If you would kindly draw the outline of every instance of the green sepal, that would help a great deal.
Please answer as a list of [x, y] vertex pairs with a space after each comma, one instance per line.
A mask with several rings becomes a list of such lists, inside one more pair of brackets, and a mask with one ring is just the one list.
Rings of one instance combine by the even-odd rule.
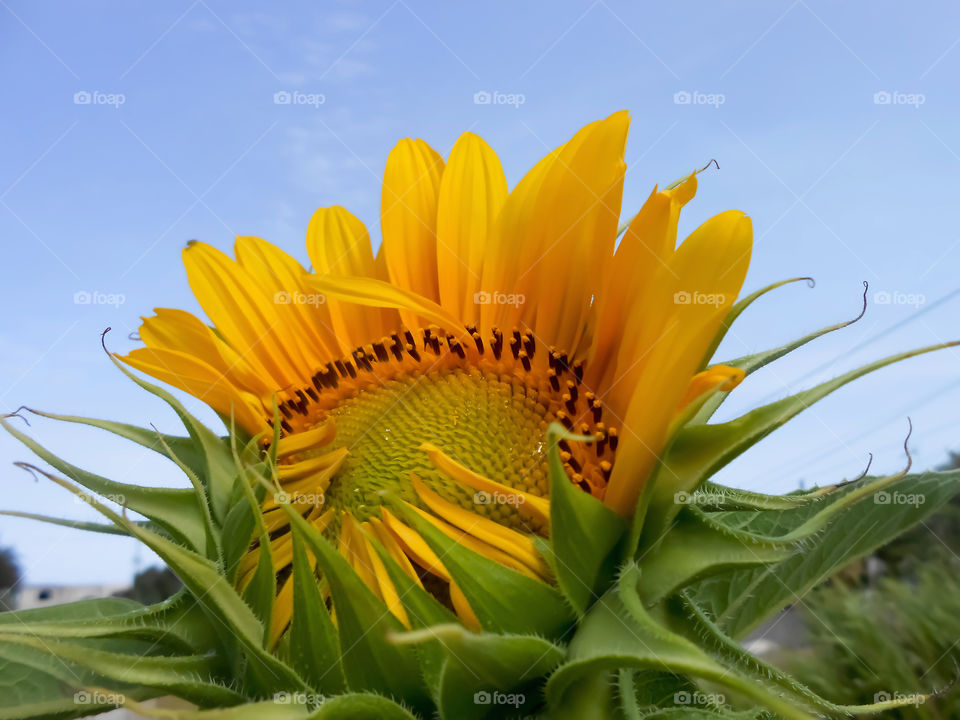
[[402, 625], [364, 583], [347, 561], [319, 532], [288, 505], [282, 505], [291, 523], [291, 532], [298, 532], [312, 552], [329, 584], [340, 637], [341, 658], [348, 686], [351, 690], [376, 692], [403, 699], [417, 707], [430, 707], [427, 693], [417, 671], [416, 655], [411, 648], [400, 648], [388, 642], [387, 634], [404, 630]]
[[[848, 327], [861, 319], [866, 312], [866, 282], [864, 285], [863, 308], [857, 317], [815, 331], [779, 347], [724, 362], [722, 363], [743, 370], [748, 375], [813, 341], [832, 332]], [[728, 396], [729, 391], [720, 391], [712, 396], [703, 404], [689, 424], [693, 425], [706, 423]], [[758, 291], [761, 294], [785, 284], [780, 282]], [[749, 300], [755, 299], [756, 293], [737, 303], [734, 308]], [[728, 316], [721, 333], [725, 335], [727, 326], [733, 320]], [[799, 278], [795, 280], [802, 280], [807, 278]]]
[[563, 468], [558, 446], [559, 439], [582, 441], [588, 439], [568, 432], [559, 423], [552, 423], [547, 430], [550, 483], [550, 553], [548, 559], [556, 577], [558, 585], [573, 608], [582, 615], [603, 591], [615, 574], [617, 557], [615, 549], [626, 529], [625, 521], [601, 501], [572, 484]]
[[[868, 496], [837, 517], [809, 542], [802, 552], [770, 568], [739, 570], [709, 578], [693, 586], [691, 596], [710, 616], [722, 631], [734, 638], [742, 637], [841, 567], [875, 549], [926, 518], [960, 492], [960, 470], [941, 473], [931, 472], [903, 477], [889, 484], [873, 498]], [[840, 501], [845, 494], [858, 491], [858, 483], [842, 488], [824, 497], [822, 503], [813, 503], [794, 510], [729, 513], [726, 521], [748, 526], [752, 532], [787, 534], [807, 522], [827, 505]]]
[[647, 548], [663, 536], [682, 506], [673, 500], [678, 492], [691, 493], [725, 465], [814, 403], [854, 380], [888, 365], [919, 355], [953, 346], [959, 343], [944, 343], [890, 356], [858, 368], [804, 391], [751, 411], [727, 423], [707, 425], [690, 425], [680, 430], [672, 440], [666, 452], [662, 467], [658, 467], [642, 499], [645, 504], [644, 521], [640, 543]]
[[110, 524], [79, 521], [33, 513], [16, 511], [0, 511], [0, 516], [20, 518], [84, 531], [125, 536], [130, 536], [122, 529]]
[[[180, 545], [159, 534], [134, 524], [95, 500], [90, 499], [89, 504], [120, 527], [124, 528], [163, 559], [177, 574], [213, 622], [223, 624], [231, 630], [228, 642], [238, 641], [246, 649], [251, 671], [264, 691], [296, 689], [307, 689], [295, 672], [267, 650], [263, 642], [264, 632], [262, 623], [222, 574], [222, 569], [208, 559], [187, 548]], [[77, 494], [82, 493], [69, 483], [40, 469], [36, 469], [54, 482]]]
[[23, 409], [31, 413], [44, 418], [102, 429], [119, 437], [124, 438], [173, 460], [173, 455], [190, 468], [199, 476], [203, 474], [205, 467], [203, 457], [192, 437], [178, 436], [159, 433], [153, 429], [149, 429], [130, 424], [80, 416], [65, 415], [24, 407]]
[[126, 652], [111, 652], [80, 641], [70, 642], [50, 638], [42, 639], [18, 635], [4, 635], [0, 630], [0, 645], [19, 645], [50, 654], [61, 662], [84, 668], [112, 681], [171, 693], [195, 703], [232, 704], [244, 701], [242, 695], [212, 680], [213, 660], [207, 655], [179, 656], [161, 656], [149, 655], [152, 645], [144, 642]]
[[439, 701], [440, 716], [446, 720], [469, 720], [487, 717], [491, 711], [519, 713], [521, 709], [535, 707], [541, 700], [538, 694], [518, 692], [534, 681], [546, 675], [561, 663], [565, 656], [565, 649], [538, 636], [472, 633], [459, 624], [437, 625], [401, 634], [395, 638], [395, 642], [410, 643], [438, 643], [447, 651], [440, 684]]
[[[759, 298], [774, 290], [789, 284], [805, 281], [810, 288], [815, 287], [815, 281], [809, 277], [797, 277], [776, 282], [762, 288], [739, 300], [733, 305], [724, 318], [718, 331], [706, 352], [698, 371], [706, 369], [721, 343], [726, 336], [730, 328], [743, 312]], [[723, 364], [740, 367], [731, 362]]]
[[[256, 512], [246, 497], [247, 490], [242, 486], [242, 482], [237, 481], [230, 508], [223, 523], [222, 538], [223, 559], [226, 579], [235, 583], [239, 563], [249, 550], [257, 529]], [[258, 484], [251, 488], [257, 507], [261, 507], [266, 493], [266, 488]]]
[[307, 556], [307, 552], [298, 533], [294, 533], [292, 537], [293, 549], [293, 611], [290, 628], [288, 632], [290, 661], [313, 689], [324, 694], [342, 693], [347, 689], [341, 660], [340, 647], [336, 629], [321, 595], [317, 578]]
[[549, 585], [517, 572], [477, 553], [452, 539], [403, 503], [396, 503], [393, 509], [411, 526], [416, 530], [442, 562], [462, 591], [484, 629], [491, 632], [514, 633], [537, 633], [552, 639], [560, 638], [574, 620], [573, 612], [558, 591]]
[[692, 512], [684, 512], [679, 515], [664, 538], [639, 557], [637, 562], [644, 579], [641, 588], [644, 601], [651, 605], [674, 593], [680, 588], [705, 577], [739, 568], [773, 564], [786, 559], [798, 551], [798, 545], [770, 542], [765, 539], [727, 529], [722, 526], [708, 524]]
[[[405, 573], [390, 554], [376, 538], [367, 533], [369, 541], [382, 562], [395, 589], [413, 628], [422, 628], [459, 622], [456, 615], [443, 605]], [[420, 666], [422, 674], [435, 704], [439, 702], [440, 681], [445, 657], [443, 648], [435, 644], [425, 644], [414, 647], [420, 658]]]
[[128, 702], [124, 705], [125, 709], [135, 712], [137, 717], [152, 718], [159, 720], [301, 720], [316, 716], [310, 712], [315, 703], [325, 700], [306, 693], [290, 693], [282, 692], [275, 694], [270, 700], [250, 702], [230, 707], [211, 709], [174, 709], [153, 707], [136, 702]]
[[692, 493], [687, 493], [688, 503], [706, 511], [758, 510], [786, 510], [798, 508], [818, 500], [824, 495], [834, 490], [834, 485], [812, 491], [805, 491], [782, 495], [772, 495], [724, 486], [707, 481]]
[[263, 518], [260, 499], [255, 494], [248, 479], [252, 471], [242, 460], [236, 444], [237, 436], [231, 421], [230, 447], [233, 460], [238, 472], [237, 484], [243, 491], [247, 504], [251, 511], [259, 542], [257, 553], [258, 562], [253, 576], [242, 592], [243, 599], [248, 603], [263, 625], [263, 642], [265, 647], [269, 642], [274, 601], [277, 595], [277, 577], [273, 559], [272, 546], [267, 528]]
[[314, 714], [310, 716], [309, 720], [418, 720], [418, 717], [401, 705], [387, 698], [378, 695], [367, 693], [353, 693], [338, 696], [327, 700]]
[[117, 368], [142, 388], [166, 402], [178, 416], [194, 443], [194, 451], [200, 460], [199, 467], [195, 468], [207, 489], [207, 496], [214, 516], [218, 522], [222, 522], [227, 513], [236, 475], [236, 468], [225, 440], [217, 435], [187, 411], [181, 403], [169, 392], [140, 378], [128, 368], [116, 356], [108, 352], [108, 356]]
[[638, 593], [639, 569], [630, 563], [624, 568], [617, 586], [611, 588], [586, 616], [570, 643], [569, 660], [550, 677], [547, 684], [547, 697], [549, 705], [558, 718], [573, 717], [564, 713], [564, 707], [578, 705], [575, 694], [591, 687], [585, 682], [615, 670], [629, 669], [665, 671], [699, 678], [729, 687], [760, 705], [769, 708], [789, 720], [813, 720], [813, 716], [794, 701], [787, 700], [773, 692], [760, 682], [744, 677], [732, 668], [717, 661], [688, 639], [672, 632], [646, 610]]
[[[172, 536], [181, 540], [194, 549], [205, 552], [207, 537], [203, 515], [196, 493], [189, 489], [155, 488], [116, 482], [82, 469], [63, 460], [28, 436], [13, 427], [4, 417], [0, 417], [0, 425], [39, 457], [74, 481], [88, 490], [101, 496], [114, 498], [123, 501], [118, 503], [150, 519]], [[78, 497], [85, 499], [83, 493], [78, 493]]]
[[160, 603], [145, 607], [134, 601], [121, 598], [104, 598], [16, 612], [0, 613], [0, 633], [5, 635], [20, 634], [38, 638], [50, 637], [61, 639], [130, 638], [150, 640], [172, 652], [187, 653], [198, 653], [210, 648], [215, 639], [204, 616], [193, 598], [182, 588], [176, 595]]
[[746, 651], [737, 643], [722, 632], [707, 616], [688, 593], [681, 593], [677, 600], [686, 617], [675, 625], [676, 630], [702, 643], [708, 643], [729, 662], [744, 672], [767, 680], [781, 687], [787, 692], [803, 697], [805, 701], [828, 715], [841, 717], [876, 713], [888, 709], [915, 704], [918, 698], [927, 699], [921, 694], [868, 705], [841, 705], [831, 702], [790, 676]]

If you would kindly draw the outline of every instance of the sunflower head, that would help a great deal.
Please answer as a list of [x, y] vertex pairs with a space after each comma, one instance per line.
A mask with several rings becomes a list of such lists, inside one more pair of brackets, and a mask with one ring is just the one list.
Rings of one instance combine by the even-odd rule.
[[[556, 422], [578, 439], [559, 439], [559, 454], [566, 480], [625, 516], [630, 512], [678, 413], [709, 393], [735, 386], [743, 372], [730, 368], [704, 370], [704, 356], [740, 289], [750, 256], [751, 224], [741, 213], [729, 212], [708, 221], [677, 249], [677, 216], [696, 191], [695, 173], [665, 191], [654, 190], [617, 245], [628, 119], [624, 112], [589, 125], [535, 166], [510, 193], [497, 156], [480, 137], [467, 132], [457, 141], [447, 161], [422, 140], [401, 140], [386, 161], [380, 222], [384, 238], [375, 256], [364, 224], [340, 206], [317, 210], [306, 233], [311, 269], [259, 238], [238, 237], [233, 260], [207, 244], [193, 243], [183, 252], [189, 281], [212, 326], [185, 312], [162, 309], [144, 321], [140, 334], [146, 345], [123, 358], [127, 363], [202, 399], [266, 444], [272, 441], [275, 412], [281, 430], [274, 449], [277, 486], [262, 508], [280, 574], [293, 560], [286, 503], [329, 536], [375, 593], [385, 599], [397, 594], [388, 577], [377, 571], [371, 539], [382, 542], [415, 582], [439, 591], [465, 622], [476, 627], [476, 618], [445, 567], [396, 508], [413, 512], [453, 539], [496, 561], [541, 581], [552, 574], [533, 544], [550, 533], [547, 428]], [[273, 625], [278, 639], [292, 613], [288, 572]], [[259, 565], [256, 537], [237, 577], [244, 588]]]

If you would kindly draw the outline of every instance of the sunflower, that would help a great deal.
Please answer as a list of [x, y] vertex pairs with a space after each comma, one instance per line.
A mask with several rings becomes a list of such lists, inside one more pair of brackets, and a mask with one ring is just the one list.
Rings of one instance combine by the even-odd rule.
[[[190, 486], [161, 488], [112, 481], [65, 461], [0, 415], [0, 426], [53, 469], [17, 463], [72, 492], [110, 522], [96, 523], [1, 510], [0, 514], [132, 537], [159, 555], [185, 584], [173, 598], [148, 607], [116, 597], [0, 616], [0, 720], [79, 717], [120, 705], [165, 720], [423, 720], [463, 720], [531, 716], [560, 720], [691, 717], [713, 720], [778, 717], [800, 720], [886, 712], [928, 696], [918, 693], [858, 706], [839, 706], [749, 653], [738, 641], [831, 573], [921, 521], [960, 492], [960, 471], [909, 475], [907, 470], [780, 496], [725, 487], [711, 480], [720, 469], [812, 404], [868, 372], [958, 341], [889, 356], [720, 423], [711, 417], [745, 376], [858, 318], [817, 330], [785, 345], [709, 365], [731, 324], [759, 297], [805, 278], [779, 281], [737, 300], [751, 254], [751, 220], [732, 210], [709, 219], [678, 245], [678, 213], [696, 194], [697, 172], [652, 193], [625, 228], [618, 227], [625, 170], [626, 113], [587, 126], [542, 160], [509, 192], [497, 157], [478, 136], [463, 134], [445, 161], [423, 141], [402, 140], [387, 158], [380, 221], [383, 238], [376, 256], [363, 223], [341, 207], [319, 209], [307, 228], [310, 269], [262, 239], [238, 237], [233, 260], [207, 244], [193, 243], [183, 252], [188, 278], [208, 321], [179, 310], [160, 309], [140, 327], [145, 347], [111, 359], [128, 377], [175, 411], [187, 435], [172, 435], [109, 420], [28, 411], [51, 419], [96, 427], [157, 452], [181, 469]], [[193, 395], [217, 411], [229, 431], [224, 438], [205, 426], [170, 392], [145, 380], [128, 365]], [[151, 710], [139, 701], [167, 694], [191, 702], [198, 710]], [[924, 498], [919, 504], [889, 501], [891, 497]]]
[[[651, 194], [621, 236], [619, 230], [629, 115], [619, 112], [585, 127], [535, 165], [510, 192], [495, 151], [474, 133], [461, 134], [446, 161], [423, 140], [402, 139], [387, 157], [381, 200], [382, 243], [375, 255], [364, 223], [340, 206], [317, 209], [307, 228], [306, 247], [312, 270], [260, 237], [237, 237], [233, 259], [209, 245], [194, 241], [182, 252], [190, 287], [213, 326], [184, 311], [160, 308], [140, 326], [144, 345], [122, 358], [127, 364], [203, 400], [250, 435], [271, 443], [276, 419], [277, 486], [262, 506], [280, 585], [270, 633], [276, 641], [287, 628], [293, 609], [293, 549], [286, 503], [331, 539], [363, 580], [405, 625], [409, 622], [394, 585], [370, 542], [378, 540], [411, 579], [444, 601], [468, 627], [480, 628], [475, 614], [441, 559], [392, 506], [400, 503], [467, 548], [535, 579], [550, 580], [550, 570], [534, 543], [551, 532], [546, 437], [548, 425], [558, 422], [579, 438], [559, 440], [563, 467], [571, 483], [628, 517], [677, 419], [717, 390], [730, 390], [744, 371], [723, 365], [705, 368], [706, 354], [741, 288], [751, 255], [752, 223], [742, 212], [728, 211], [707, 220], [677, 247], [678, 216], [697, 191], [696, 173]], [[259, 564], [256, 537], [238, 572], [240, 588], [249, 583]]]

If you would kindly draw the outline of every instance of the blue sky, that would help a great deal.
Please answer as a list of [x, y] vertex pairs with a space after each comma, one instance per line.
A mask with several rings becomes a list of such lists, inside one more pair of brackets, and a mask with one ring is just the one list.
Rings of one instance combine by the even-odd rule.
[[[960, 7], [946, 2], [919, 5], [790, 1], [658, 4], [605, 1], [480, 3], [372, 2], [262, 4], [205, 0], [160, 3], [1, 1], [0, 6], [0, 133], [0, 233], [4, 275], [0, 321], [0, 412], [28, 406], [178, 429], [168, 409], [121, 377], [99, 350], [99, 333], [109, 325], [112, 350], [132, 348], [127, 336], [154, 306], [194, 308], [178, 252], [193, 237], [228, 249], [237, 233], [263, 236], [303, 259], [305, 223], [319, 205], [346, 204], [378, 235], [379, 179], [387, 154], [401, 136], [423, 137], [445, 154], [459, 133], [469, 129], [484, 136], [500, 154], [511, 185], [541, 156], [588, 122], [625, 107], [633, 114], [623, 211], [635, 211], [655, 183], [665, 184], [716, 157], [720, 166], [701, 175], [700, 194], [682, 220], [686, 232], [717, 211], [736, 207], [752, 215], [757, 239], [747, 289], [792, 276], [813, 275], [817, 288], [793, 285], [767, 297], [746, 313], [720, 352], [726, 358], [765, 348], [858, 313], [863, 279], [893, 302], [872, 305], [861, 323], [813, 344], [746, 382], [723, 410], [725, 418], [885, 354], [960, 337], [959, 127]], [[960, 445], [956, 420], [960, 391], [960, 352], [946, 351], [879, 372], [821, 403], [723, 471], [723, 482], [778, 492], [857, 475], [873, 451], [876, 471], [899, 468], [908, 413], [914, 421], [915, 467], [931, 467]], [[131, 542], [2, 518], [0, 544], [14, 544], [31, 583], [122, 582], [150, 559]], [[125, 482], [180, 483], [175, 468], [101, 433], [37, 420], [30, 432], [74, 462]], [[8, 463], [31, 457], [15, 440], [0, 436], [4, 508], [94, 520], [93, 512], [50, 484], [38, 483]], [[475, 93], [514, 95], [512, 103], [476, 104]], [[303, 103], [277, 104], [275, 93], [302, 93]], [[98, 293], [99, 303], [76, 304], [76, 293]], [[211, 414], [192, 400], [189, 407], [212, 422]]]

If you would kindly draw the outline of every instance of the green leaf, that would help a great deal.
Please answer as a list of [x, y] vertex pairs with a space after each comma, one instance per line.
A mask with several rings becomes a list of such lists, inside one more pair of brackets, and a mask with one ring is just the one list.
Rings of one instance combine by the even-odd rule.
[[293, 548], [293, 614], [289, 632], [291, 661], [312, 688], [321, 693], [330, 694], [344, 692], [346, 685], [340, 658], [340, 648], [335, 627], [321, 595], [319, 585], [314, 570], [309, 561], [303, 543], [298, 534], [292, 536]]
[[449, 537], [406, 505], [399, 503], [394, 508], [421, 536], [443, 563], [463, 592], [482, 626], [488, 631], [508, 633], [539, 633], [548, 638], [560, 638], [574, 619], [571, 609], [557, 591], [549, 585], [519, 573], [473, 551]]
[[563, 468], [557, 443], [559, 439], [578, 440], [587, 439], [568, 433], [559, 423], [552, 423], [547, 431], [550, 480], [550, 545], [552, 552], [551, 565], [556, 575], [557, 582], [567, 599], [579, 614], [584, 613], [608, 584], [615, 572], [617, 556], [615, 548], [626, 528], [624, 520], [601, 501], [577, 487], [571, 482]]
[[[839, 514], [826, 529], [809, 541], [803, 552], [769, 568], [740, 570], [708, 579], [695, 586], [690, 595], [714, 620], [718, 627], [734, 638], [742, 637], [788, 604], [800, 600], [805, 593], [840, 567], [882, 545], [932, 514], [960, 491], [960, 470], [942, 473], [931, 472], [904, 477], [892, 483], [873, 498], [868, 498]], [[837, 502], [846, 494], [858, 490], [853, 484], [826, 496], [822, 502], [794, 510], [729, 513], [726, 522], [737, 522], [755, 532], [784, 533], [800, 527], [827, 504]]]
[[360, 691], [369, 690], [404, 699], [419, 707], [429, 707], [430, 703], [417, 671], [416, 655], [408, 648], [400, 648], [387, 642], [386, 633], [402, 631], [404, 627], [362, 581], [347, 561], [319, 532], [288, 505], [282, 505], [291, 521], [291, 532], [297, 532], [310, 548], [330, 585], [340, 638], [341, 658], [349, 688]]
[[395, 642], [422, 643], [438, 642], [447, 652], [440, 683], [439, 702], [441, 717], [450, 720], [468, 720], [486, 717], [492, 711], [499, 713], [506, 711], [516, 715], [522, 707], [529, 709], [541, 701], [534, 688], [527, 687], [534, 681], [546, 675], [561, 663], [565, 656], [564, 649], [539, 637], [527, 635], [474, 634], [458, 624], [438, 625], [398, 635]]

